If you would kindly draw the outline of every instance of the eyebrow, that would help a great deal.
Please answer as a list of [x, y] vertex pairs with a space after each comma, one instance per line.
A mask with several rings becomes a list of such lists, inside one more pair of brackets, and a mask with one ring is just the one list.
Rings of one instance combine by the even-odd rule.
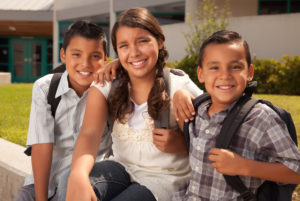
[[70, 50], [72, 51], [82, 51], [79, 49], [74, 48], [72, 49]]
[[208, 65], [213, 65], [221, 63], [216, 61], [212, 61], [205, 64]]
[[[150, 37], [146, 35], [142, 35], [136, 38], [138, 40], [143, 39], [147, 39]], [[124, 44], [128, 43], [127, 42], [126, 39], [125, 41], [121, 41], [117, 43], [117, 45]]]

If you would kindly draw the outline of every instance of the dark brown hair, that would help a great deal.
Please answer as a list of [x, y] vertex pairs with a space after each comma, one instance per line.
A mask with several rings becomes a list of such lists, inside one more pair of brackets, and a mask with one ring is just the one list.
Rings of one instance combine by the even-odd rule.
[[[116, 34], [119, 28], [123, 26], [134, 28], [140, 28], [146, 30], [152, 34], [156, 38], [157, 42], [164, 42], [165, 38], [158, 22], [153, 16], [150, 11], [145, 8], [132, 8], [122, 12], [118, 17], [116, 22], [113, 27], [111, 34], [111, 38], [113, 47], [117, 54], [116, 38]], [[160, 113], [169, 108], [169, 97], [165, 90], [165, 83], [163, 77], [163, 69], [165, 65], [165, 61], [168, 56], [168, 51], [164, 47], [159, 50], [158, 59], [156, 65], [156, 75], [154, 83], [147, 100], [148, 106], [148, 112], [152, 119], [157, 119]], [[130, 100], [128, 85], [130, 80], [127, 72], [122, 66], [118, 70], [118, 78], [120, 82], [120, 86], [114, 91], [110, 97], [109, 101], [110, 109], [113, 114], [114, 120], [118, 119], [120, 122], [125, 123], [125, 115], [133, 112], [134, 108], [133, 104]]]
[[199, 67], [202, 67], [204, 54], [205, 52], [205, 48], [210, 44], [222, 44], [234, 42], [242, 42], [243, 46], [245, 50], [246, 60], [249, 68], [251, 64], [251, 58], [250, 49], [248, 44], [247, 41], [244, 40], [241, 35], [236, 32], [227, 30], [221, 30], [214, 33], [205, 40], [202, 44], [200, 48], [199, 55], [199, 59], [198, 63]]
[[63, 48], [65, 52], [71, 40], [72, 39], [77, 36], [79, 36], [88, 39], [92, 39], [102, 41], [103, 49], [106, 56], [107, 54], [107, 40], [106, 35], [103, 29], [98, 25], [89, 21], [85, 20], [81, 20], [75, 22], [69, 26], [65, 34], [64, 35], [62, 47]]

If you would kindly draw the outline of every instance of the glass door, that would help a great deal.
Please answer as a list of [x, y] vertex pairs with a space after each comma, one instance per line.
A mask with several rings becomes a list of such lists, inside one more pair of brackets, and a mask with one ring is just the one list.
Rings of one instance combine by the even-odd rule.
[[47, 73], [47, 47], [46, 40], [40, 39], [11, 39], [12, 59], [12, 78], [14, 82], [33, 82], [37, 79], [43, 75]]

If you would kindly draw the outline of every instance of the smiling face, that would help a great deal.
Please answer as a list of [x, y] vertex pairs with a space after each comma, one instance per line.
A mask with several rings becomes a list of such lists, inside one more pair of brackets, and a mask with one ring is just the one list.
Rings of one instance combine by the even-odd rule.
[[202, 65], [202, 67], [198, 67], [198, 78], [201, 83], [205, 82], [205, 87], [208, 93], [211, 95], [212, 101], [211, 110], [212, 108], [213, 113], [218, 112], [224, 109], [240, 97], [246, 87], [247, 82], [252, 80], [253, 76], [253, 66], [247, 64], [245, 50], [242, 42], [232, 42], [234, 43], [214, 44], [209, 44], [205, 49]]
[[163, 48], [163, 43], [161, 42], [159, 43], [155, 37], [151, 33], [146, 30], [139, 28], [134, 28], [123, 26], [117, 30], [116, 35], [116, 48], [118, 56], [122, 65], [127, 72], [131, 80], [138, 79], [142, 79], [149, 78], [154, 80], [155, 74], [155, 68], [158, 58], [159, 49]]
[[71, 39], [65, 51], [61, 48], [60, 54], [62, 62], [66, 64], [66, 68], [68, 72], [69, 76], [68, 75], [69, 82], [72, 88], [76, 91], [79, 96], [81, 96], [85, 90], [89, 87], [93, 80], [93, 73], [97, 71], [100, 67], [104, 65], [106, 58], [103, 47], [103, 44], [101, 40], [89, 39], [80, 36], [76, 36]]

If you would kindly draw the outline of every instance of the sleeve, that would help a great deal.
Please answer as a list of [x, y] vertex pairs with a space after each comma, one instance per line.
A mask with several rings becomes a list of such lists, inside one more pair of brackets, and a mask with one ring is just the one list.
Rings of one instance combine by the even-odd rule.
[[267, 106], [262, 103], [263, 111], [257, 120], [258, 124], [255, 129], [263, 130], [263, 135], [257, 135], [257, 139], [252, 140], [254, 141], [257, 140], [257, 151], [258, 155], [262, 158], [266, 158], [270, 162], [277, 162], [281, 163], [290, 169], [300, 174], [300, 152], [298, 148], [293, 141], [290, 136], [286, 125], [277, 113]]
[[101, 86], [98, 82], [96, 85], [93, 81], [91, 85], [93, 87], [95, 87], [103, 94], [106, 99], [107, 99], [112, 86], [111, 82], [109, 82], [105, 81], [104, 86]]
[[184, 73], [183, 75], [178, 75], [171, 73], [170, 74], [170, 96], [172, 100], [176, 91], [180, 89], [184, 89], [188, 91], [195, 97], [196, 97], [202, 94], [204, 92], [200, 89], [199, 89], [197, 85], [189, 78], [188, 74]]
[[34, 144], [47, 143], [54, 143], [54, 119], [52, 115], [50, 106], [47, 102], [47, 96], [49, 88], [50, 81], [53, 76], [48, 76], [40, 79], [35, 82], [33, 86], [32, 93], [32, 101], [30, 115], [29, 126], [27, 138], [27, 145], [29, 146]]

